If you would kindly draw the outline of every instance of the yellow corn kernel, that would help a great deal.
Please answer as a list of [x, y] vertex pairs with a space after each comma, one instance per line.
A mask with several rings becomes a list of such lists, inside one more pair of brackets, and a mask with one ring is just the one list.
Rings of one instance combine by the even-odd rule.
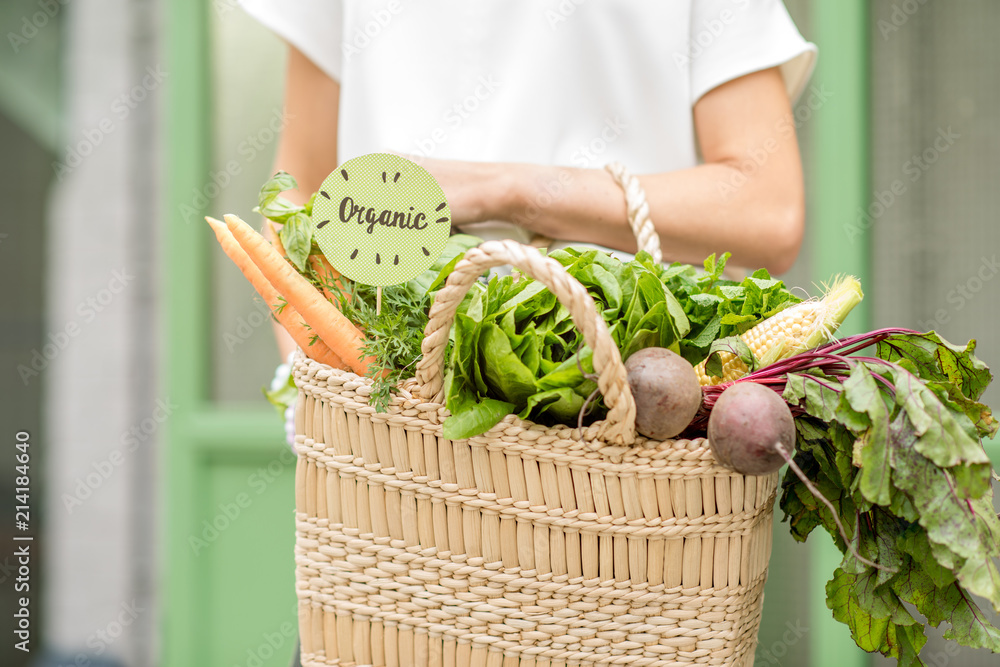
[[[821, 299], [806, 301], [786, 309], [763, 321], [741, 335], [741, 339], [746, 343], [762, 367], [828, 342], [851, 309], [864, 298], [859, 282], [849, 275], [835, 281]], [[702, 386], [731, 382], [747, 374], [749, 370], [743, 361], [731, 353], [720, 352], [723, 371], [722, 377], [708, 375], [705, 370], [705, 361], [701, 362], [695, 369]]]

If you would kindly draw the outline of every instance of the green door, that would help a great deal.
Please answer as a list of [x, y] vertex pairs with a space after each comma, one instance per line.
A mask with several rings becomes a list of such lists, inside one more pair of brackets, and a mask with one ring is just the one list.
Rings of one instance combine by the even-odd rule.
[[180, 406], [170, 423], [164, 450], [165, 559], [163, 664], [169, 667], [259, 667], [288, 664], [297, 638], [294, 584], [294, 456], [285, 443], [281, 419], [259, 393], [279, 361], [268, 321], [239, 272], [221, 254], [202, 216], [236, 212], [251, 221], [256, 191], [270, 170], [280, 120], [279, 103], [283, 51], [278, 40], [258, 27], [230, 0], [174, 0], [166, 4], [168, 73], [166, 196], [163, 285], [166, 293], [165, 334], [167, 394]]

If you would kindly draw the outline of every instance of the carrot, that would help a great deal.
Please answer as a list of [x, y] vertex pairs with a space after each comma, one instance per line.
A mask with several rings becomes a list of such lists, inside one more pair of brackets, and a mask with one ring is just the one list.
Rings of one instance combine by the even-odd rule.
[[355, 326], [329, 302], [303, 277], [292, 268], [265, 239], [237, 216], [226, 215], [225, 219], [229, 229], [252, 260], [271, 283], [300, 314], [325, 343], [359, 375], [366, 375], [370, 364], [374, 362], [374, 357], [362, 358], [363, 338]]
[[[309, 263], [320, 283], [320, 288], [327, 300], [337, 306], [339, 302], [336, 295], [330, 287], [334, 285], [343, 293], [343, 286], [340, 273], [334, 269], [325, 256], [312, 254], [308, 258]], [[265, 235], [279, 253], [287, 259], [287, 255], [280, 239], [279, 231], [272, 221], [268, 220]], [[344, 295], [349, 299], [351, 295]]]
[[223, 222], [206, 216], [206, 220], [212, 228], [223, 250], [242, 272], [265, 302], [285, 329], [309, 357], [319, 362], [344, 370], [347, 366], [321, 339], [311, 343], [312, 334], [294, 308], [287, 304], [280, 309], [280, 295], [252, 261]]
[[[334, 290], [343, 294], [344, 288], [341, 279], [341, 274], [335, 269], [334, 269], [325, 256], [312, 254], [308, 258], [310, 266], [320, 282], [321, 289], [328, 300], [335, 304], [339, 303], [337, 294], [335, 294]], [[350, 297], [348, 293], [346, 296], [349, 301]]]

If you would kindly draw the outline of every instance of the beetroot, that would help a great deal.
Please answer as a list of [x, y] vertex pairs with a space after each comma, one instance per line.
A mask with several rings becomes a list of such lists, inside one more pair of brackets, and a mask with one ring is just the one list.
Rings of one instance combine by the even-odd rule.
[[786, 463], [812, 494], [829, 509], [848, 550], [863, 564], [882, 570], [894, 571], [861, 556], [856, 550], [839, 517], [839, 512], [808, 478], [794, 460], [796, 433], [795, 423], [788, 404], [772, 389], [752, 381], [737, 381], [722, 392], [711, 411], [708, 421], [708, 441], [711, 449], [719, 464], [745, 475], [765, 475], [777, 471]]
[[[713, 453], [720, 464], [743, 474], [752, 475], [765, 475], [780, 469], [794, 453], [796, 434], [794, 420], [788, 405], [776, 392], [754, 382], [738, 382], [729, 387], [722, 393], [711, 412], [708, 423], [708, 440]], [[785, 452], [780, 452], [776, 445], [783, 447]]]
[[655, 440], [664, 440], [676, 436], [688, 426], [701, 405], [702, 393], [696, 372], [691, 364], [677, 354], [667, 348], [651, 347], [634, 352], [628, 359], [625, 365], [630, 388], [636, 404], [636, 429], [640, 434]]

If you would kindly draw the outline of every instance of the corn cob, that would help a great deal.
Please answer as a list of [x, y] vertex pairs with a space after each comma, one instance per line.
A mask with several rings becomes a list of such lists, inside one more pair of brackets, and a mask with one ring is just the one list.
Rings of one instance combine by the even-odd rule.
[[[816, 347], [832, 339], [833, 335], [846, 316], [863, 297], [860, 283], [852, 275], [837, 279], [821, 299], [806, 301], [786, 309], [763, 321], [741, 335], [741, 339], [747, 344], [761, 367]], [[729, 352], [720, 352], [723, 370], [723, 377], [706, 375], [705, 360], [695, 367], [701, 386], [713, 385], [733, 381], [747, 374], [749, 370], [741, 359]]]

